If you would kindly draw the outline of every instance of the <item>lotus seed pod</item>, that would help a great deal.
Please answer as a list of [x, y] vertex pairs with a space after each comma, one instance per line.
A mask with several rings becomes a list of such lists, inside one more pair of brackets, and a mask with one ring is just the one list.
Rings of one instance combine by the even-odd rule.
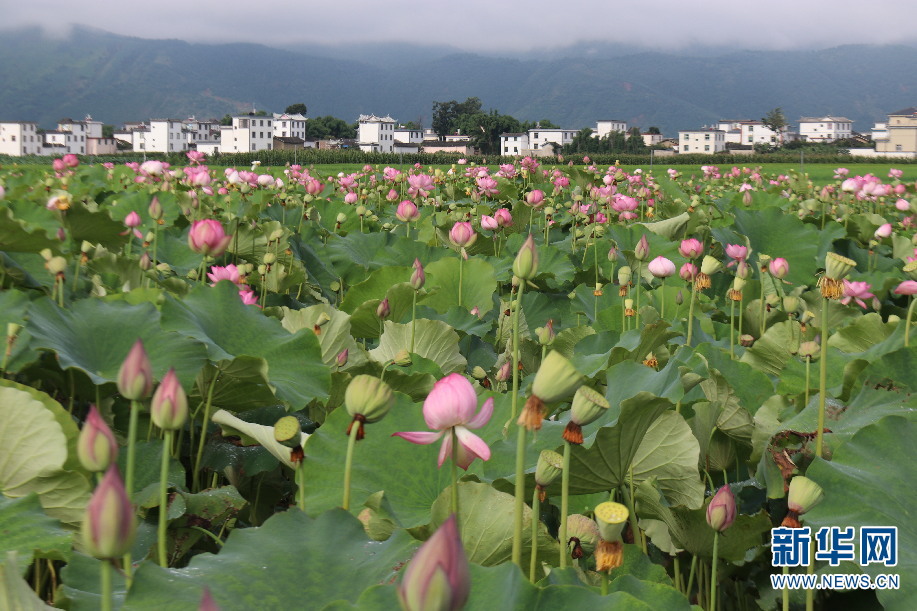
[[574, 514], [567, 517], [567, 534], [570, 539], [576, 538], [579, 542], [580, 550], [578, 556], [576, 547], [574, 547], [573, 554], [573, 558], [579, 558], [583, 555], [592, 553], [599, 539], [599, 531], [595, 520], [580, 514]]
[[345, 392], [344, 403], [348, 413], [352, 416], [362, 415], [367, 423], [371, 423], [382, 419], [388, 412], [394, 403], [394, 397], [391, 387], [379, 378], [365, 374], [361, 374], [352, 379]]
[[289, 415], [280, 418], [274, 425], [274, 439], [286, 447], [293, 448], [301, 447], [301, 424], [295, 416]]
[[563, 458], [559, 453], [551, 450], [543, 450], [540, 454], [536, 465], [535, 482], [539, 487], [544, 488], [551, 485], [562, 472]]
[[788, 501], [788, 506], [789, 510], [799, 515], [803, 515], [823, 500], [824, 493], [821, 487], [809, 478], [802, 476], [795, 476], [791, 481], [789, 486]]
[[482, 380], [486, 378], [486, 373], [483, 368], [479, 366], [475, 366], [472, 370], [471, 375], [475, 380]]
[[799, 356], [805, 359], [816, 360], [820, 354], [820, 348], [818, 343], [813, 341], [801, 342], [798, 351]]
[[402, 367], [406, 367], [412, 365], [412, 359], [410, 354], [407, 349], [400, 349], [395, 355], [393, 359], [393, 363], [398, 366]]
[[702, 260], [701, 267], [701, 272], [705, 274], [710, 275], [716, 273], [722, 269], [722, 263], [715, 258], [709, 255], [705, 255]]
[[271, 265], [275, 263], [277, 259], [276, 255], [273, 253], [269, 252], [264, 254], [263, 260], [266, 265]]
[[628, 266], [622, 266], [618, 271], [618, 281], [621, 286], [625, 286], [630, 283], [632, 276], [632, 269]]
[[602, 540], [610, 542], [621, 541], [621, 534], [629, 516], [629, 512], [626, 506], [619, 503], [609, 501], [598, 504], [594, 511], [598, 528], [599, 535]]
[[610, 408], [610, 404], [602, 394], [587, 386], [581, 386], [576, 392], [572, 401], [571, 414], [571, 421], [581, 426], [584, 426], [592, 423], [602, 415]]
[[532, 393], [546, 403], [553, 403], [571, 395], [582, 383], [582, 376], [567, 358], [555, 351], [551, 351], [542, 362], [532, 385]]
[[62, 273], [66, 270], [67, 266], [67, 262], [65, 258], [60, 256], [56, 256], [48, 260], [46, 264], [47, 269], [53, 274], [58, 274]]
[[856, 266], [856, 262], [848, 258], [833, 252], [829, 252], [826, 256], [826, 276], [836, 280], [842, 280]]

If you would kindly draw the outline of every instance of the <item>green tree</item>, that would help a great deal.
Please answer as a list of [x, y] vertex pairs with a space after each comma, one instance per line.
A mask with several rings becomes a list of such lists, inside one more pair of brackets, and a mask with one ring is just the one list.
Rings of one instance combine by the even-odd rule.
[[461, 116], [479, 114], [482, 110], [482, 103], [480, 99], [476, 97], [469, 97], [464, 102], [460, 102], [453, 100], [446, 102], [442, 102], [434, 101], [433, 105], [432, 126], [433, 130], [441, 137], [450, 134], [455, 133], [455, 129], [461, 129], [456, 124]]
[[294, 114], [298, 114], [307, 115], [307, 108], [306, 104], [302, 103], [296, 103], [290, 105], [286, 107], [285, 112], [287, 114], [293, 115]]
[[778, 134], [778, 142], [782, 144], [783, 138], [783, 130], [788, 124], [780, 106], [768, 111], [761, 121], [763, 125]]
[[527, 121], [521, 123], [520, 131], [527, 131], [531, 129], [539, 128], [546, 129], [560, 129], [560, 127], [548, 119], [544, 119], [535, 122]]
[[227, 126], [232, 125], [232, 117], [231, 115], [227, 113], [220, 121], [220, 125]]
[[521, 132], [520, 122], [512, 116], [500, 114], [497, 110], [492, 110], [487, 113], [481, 112], [462, 115], [456, 120], [455, 127], [471, 137], [474, 145], [484, 154], [490, 154], [499, 153], [500, 135], [506, 133]]
[[102, 129], [102, 138], [113, 138], [114, 130], [114, 125], [103, 124]]
[[351, 139], [356, 137], [356, 124], [349, 124], [343, 120], [329, 115], [329, 116], [311, 118], [307, 123], [307, 135], [309, 139], [320, 140], [334, 138]]
[[648, 134], [658, 135], [662, 133], [661, 132], [659, 128], [655, 126], [650, 126], [647, 131]]

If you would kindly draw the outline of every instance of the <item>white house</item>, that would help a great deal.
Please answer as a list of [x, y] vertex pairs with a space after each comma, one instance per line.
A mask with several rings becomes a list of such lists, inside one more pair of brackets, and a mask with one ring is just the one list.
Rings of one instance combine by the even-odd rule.
[[37, 130], [37, 124], [33, 122], [14, 122], [2, 121], [0, 125], [0, 154], [13, 156], [36, 155], [42, 154], [42, 139]]
[[219, 139], [220, 129], [219, 121], [215, 119], [208, 119], [200, 120], [192, 116], [182, 121], [184, 137], [189, 149], [198, 149], [201, 143], [218, 143]]
[[628, 129], [626, 121], [618, 120], [597, 120], [596, 127], [592, 137], [603, 138], [614, 132], [619, 132], [626, 133]]
[[503, 133], [500, 137], [500, 151], [502, 155], [513, 156], [527, 154], [522, 151], [528, 151], [530, 147], [528, 143], [528, 135], [525, 131], [520, 133]]
[[747, 121], [740, 124], [741, 137], [740, 140], [741, 144], [746, 145], [764, 144], [773, 145], [779, 145], [784, 139], [785, 133], [785, 129], [778, 133], [766, 126], [760, 121]]
[[246, 115], [232, 117], [232, 125], [220, 127], [220, 152], [224, 153], [245, 152], [267, 150], [271, 150], [273, 145], [273, 117]]
[[393, 152], [395, 138], [394, 134], [395, 128], [395, 120], [389, 116], [381, 117], [373, 115], [360, 115], [358, 119], [358, 131], [357, 138], [359, 148], [365, 152], [378, 152], [389, 153]]
[[720, 129], [706, 128], [697, 130], [679, 131], [679, 136], [678, 153], [691, 153], [710, 154], [725, 151], [725, 131]]
[[641, 133], [641, 137], [646, 147], [650, 147], [655, 146], [661, 143], [665, 138], [664, 134]]
[[412, 144], [419, 144], [423, 142], [424, 138], [424, 130], [416, 128], [408, 128], [402, 125], [395, 128], [393, 134], [395, 143]]
[[530, 147], [530, 151], [524, 154], [530, 154], [534, 155], [545, 154], [552, 155], [556, 153], [556, 147], [551, 145], [557, 145], [561, 146], [569, 144], [573, 139], [577, 132], [576, 130], [553, 128], [541, 128], [536, 126], [528, 131], [528, 139]]
[[844, 117], [826, 116], [822, 117], [804, 117], [799, 120], [799, 135], [803, 140], [813, 142], [830, 142], [842, 139], [850, 138], [852, 135], [852, 120]]
[[888, 137], [888, 130], [886, 122], [876, 122], [871, 129], [871, 137], [873, 141], [880, 139], [884, 139]]
[[188, 151], [189, 130], [185, 128], [183, 121], [176, 119], [152, 119], [148, 127], [139, 129], [135, 129], [131, 132], [132, 138], [132, 149], [136, 152], [162, 152], [167, 153]]
[[[51, 150], [44, 152], [56, 155], [71, 154], [87, 154], [87, 138], [89, 134], [89, 129], [87, 123], [65, 118], [59, 122], [56, 130], [46, 131], [44, 135], [44, 145]], [[99, 127], [99, 137], [102, 131]]]
[[273, 113], [273, 136], [284, 138], [299, 138], [306, 141], [306, 124], [307, 118], [301, 114], [281, 114]]

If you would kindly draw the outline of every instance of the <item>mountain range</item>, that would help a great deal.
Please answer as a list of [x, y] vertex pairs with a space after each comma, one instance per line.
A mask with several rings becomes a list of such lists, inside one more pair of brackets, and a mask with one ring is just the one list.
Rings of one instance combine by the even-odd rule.
[[636, 46], [591, 44], [548, 53], [484, 54], [435, 45], [383, 44], [270, 46], [271, 43], [202, 44], [178, 40], [151, 40], [118, 35], [78, 26], [65, 38], [45, 38], [38, 28], [0, 31], [0, 120], [30, 120], [50, 129], [63, 117], [81, 119], [87, 114], [110, 125], [153, 118], [217, 117], [259, 109], [279, 112], [292, 103], [305, 102], [309, 116], [333, 115], [351, 122], [361, 114], [390, 115], [399, 121], [418, 121], [429, 127], [433, 102], [479, 97], [486, 108], [529, 121], [548, 119], [566, 128], [593, 127], [598, 119], [618, 119], [643, 128], [656, 126], [669, 136], [681, 129], [694, 129], [724, 119], [760, 119], [768, 110], [780, 106], [791, 125], [802, 116], [842, 115], [854, 120], [854, 130], [864, 132], [893, 111], [917, 104], [917, 45], [849, 45], [826, 49], [783, 51], [705, 49], [659, 52]]

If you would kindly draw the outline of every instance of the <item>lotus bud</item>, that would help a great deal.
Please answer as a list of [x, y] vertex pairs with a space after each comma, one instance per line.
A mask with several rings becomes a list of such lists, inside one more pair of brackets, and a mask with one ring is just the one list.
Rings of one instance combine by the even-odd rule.
[[141, 400], [147, 398], [152, 391], [153, 383], [152, 365], [143, 345], [142, 340], [138, 339], [132, 347], [120, 368], [117, 380], [117, 386], [122, 396], [131, 400]]
[[751, 269], [745, 260], [737, 262], [736, 271], [736, 277], [745, 280], [751, 275]]
[[402, 367], [406, 367], [412, 365], [412, 359], [410, 354], [407, 349], [400, 349], [395, 355], [393, 359], [393, 363], [398, 366]]
[[143, 271], [147, 271], [152, 268], [152, 260], [150, 256], [146, 251], [141, 256], [139, 262], [139, 266]]
[[551, 450], [543, 450], [540, 454], [536, 465], [535, 480], [536, 486], [538, 489], [541, 502], [545, 500], [544, 489], [551, 485], [562, 472], [563, 458], [559, 453]]
[[598, 392], [586, 386], [582, 386], [575, 392], [570, 413], [570, 419], [563, 433], [563, 438], [568, 442], [579, 445], [583, 443], [582, 427], [595, 421], [611, 407], [608, 401]]
[[540, 327], [535, 330], [535, 333], [541, 346], [548, 346], [552, 344], [556, 336], [553, 326], [553, 320], [549, 319], [545, 327]]
[[389, 302], [387, 298], [386, 298], [381, 301], [377, 307], [376, 312], [377, 317], [384, 320], [388, 317], [390, 313], [390, 309]]
[[533, 236], [529, 234], [519, 251], [513, 263], [512, 269], [515, 276], [523, 280], [530, 280], [534, 278], [537, 273], [538, 265], [538, 254], [534, 242]]
[[424, 269], [419, 260], [415, 258], [413, 266], [413, 270], [410, 281], [412, 287], [416, 292], [422, 289], [425, 283], [425, 276]]
[[684, 302], [684, 298], [683, 291], [681, 290], [680, 289], [676, 295], [675, 301], [676, 305], [681, 306]]
[[420, 548], [408, 565], [398, 591], [398, 598], [404, 611], [424, 611], [428, 610], [457, 611], [465, 605], [471, 588], [471, 582], [468, 562], [462, 544], [455, 515], [451, 515]]
[[199, 606], [197, 611], [220, 611], [219, 607], [216, 603], [208, 587], [204, 586]]
[[480, 366], [476, 366], [472, 368], [471, 376], [476, 380], [482, 380], [486, 378], [486, 373], [484, 369]]
[[511, 361], [506, 361], [500, 368], [495, 376], [495, 379], [500, 382], [505, 382], [510, 379], [511, 371]]
[[649, 254], [649, 246], [647, 238], [645, 234], [644, 234], [639, 241], [635, 248], [634, 254], [636, 259], [642, 261], [646, 259]]
[[353, 378], [345, 391], [344, 404], [348, 414], [354, 417], [346, 432], [349, 436], [354, 422], [358, 423], [357, 440], [362, 439], [364, 435], [363, 424], [376, 422], [382, 419], [388, 412], [394, 403], [394, 396], [391, 387], [380, 379], [366, 374], [361, 374]]
[[619, 256], [619, 252], [616, 247], [611, 247], [608, 252], [608, 260], [612, 262], [616, 262], [618, 260]]
[[87, 505], [81, 527], [82, 541], [87, 552], [94, 557], [100, 559], [111, 559], [121, 557], [130, 550], [135, 536], [136, 526], [133, 508], [128, 497], [116, 465], [112, 464], [92, 495]]
[[889, 223], [885, 223], [877, 228], [874, 233], [874, 237], [878, 240], [890, 237], [893, 231], [892, 225]]
[[599, 533], [596, 521], [580, 514], [574, 514], [567, 517], [567, 531], [569, 539], [567, 548], [572, 541], [573, 547], [570, 552], [573, 559], [578, 559], [593, 552], [599, 539]]
[[148, 213], [150, 217], [154, 220], [158, 220], [162, 218], [163, 214], [163, 209], [157, 197], [153, 197], [149, 205], [148, 209]]
[[788, 274], [789, 268], [789, 264], [785, 258], [780, 257], [769, 262], [768, 269], [772, 276], [779, 279], [783, 279]]
[[104, 472], [115, 461], [118, 451], [118, 445], [113, 433], [104, 421], [95, 405], [91, 405], [85, 422], [78, 437], [77, 452], [81, 465], [90, 472]]
[[735, 498], [728, 484], [721, 487], [713, 497], [707, 507], [706, 515], [706, 519], [709, 526], [718, 532], [722, 532], [729, 528], [734, 522], [736, 515], [736, 505]]
[[151, 403], [151, 418], [156, 426], [164, 430], [177, 430], [182, 427], [188, 417], [188, 404], [186, 395], [173, 368], [170, 368], [154, 394]]
[[340, 352], [336, 357], [336, 364], [338, 368], [342, 368], [347, 364], [349, 355], [349, 349], [346, 348]]

